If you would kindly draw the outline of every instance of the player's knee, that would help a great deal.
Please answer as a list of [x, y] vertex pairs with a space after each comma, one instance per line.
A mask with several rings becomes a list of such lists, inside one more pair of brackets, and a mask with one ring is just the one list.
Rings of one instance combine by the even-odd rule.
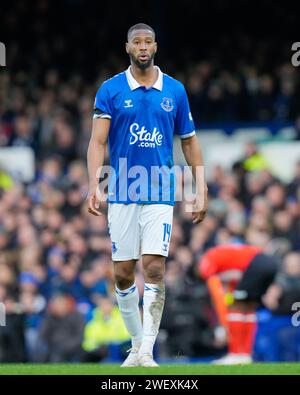
[[162, 282], [163, 281], [164, 273], [164, 268], [161, 262], [156, 261], [152, 261], [154, 262], [149, 263], [144, 269], [149, 282], [158, 283]]
[[134, 274], [131, 272], [125, 269], [120, 269], [115, 271], [115, 280], [116, 286], [120, 289], [126, 289], [130, 287], [133, 284], [134, 280]]

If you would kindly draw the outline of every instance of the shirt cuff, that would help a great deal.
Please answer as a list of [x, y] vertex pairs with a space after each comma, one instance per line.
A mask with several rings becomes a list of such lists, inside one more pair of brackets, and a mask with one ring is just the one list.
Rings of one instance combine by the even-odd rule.
[[98, 118], [103, 119], [111, 119], [111, 115], [103, 113], [101, 114], [96, 114], [96, 112], [93, 116], [93, 119], [100, 119]]
[[194, 135], [195, 135], [195, 130], [191, 132], [186, 134], [180, 135], [179, 135], [181, 139], [183, 139], [191, 137]]

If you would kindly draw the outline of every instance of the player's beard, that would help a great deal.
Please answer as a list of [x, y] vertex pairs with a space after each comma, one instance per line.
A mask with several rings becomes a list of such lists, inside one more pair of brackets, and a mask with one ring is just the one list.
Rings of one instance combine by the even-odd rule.
[[130, 60], [138, 67], [142, 70], [144, 70], [151, 66], [152, 63], [155, 55], [155, 52], [153, 52], [153, 53], [149, 55], [149, 57], [147, 61], [141, 61], [136, 57], [133, 54], [129, 53]]

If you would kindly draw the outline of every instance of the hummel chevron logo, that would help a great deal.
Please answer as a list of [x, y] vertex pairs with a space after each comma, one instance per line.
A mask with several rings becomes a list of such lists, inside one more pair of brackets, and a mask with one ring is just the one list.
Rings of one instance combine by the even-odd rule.
[[125, 103], [124, 108], [129, 108], [133, 107], [133, 104], [131, 99], [127, 100], [125, 100], [124, 103]]

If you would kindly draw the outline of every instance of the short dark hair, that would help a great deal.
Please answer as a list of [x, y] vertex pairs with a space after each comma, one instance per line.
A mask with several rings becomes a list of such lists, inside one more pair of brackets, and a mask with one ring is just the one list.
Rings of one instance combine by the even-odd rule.
[[155, 33], [154, 29], [150, 26], [144, 23], [139, 23], [130, 27], [127, 33], [127, 40], [129, 40], [129, 37], [131, 33], [135, 30], [150, 30], [153, 34], [155, 39]]

